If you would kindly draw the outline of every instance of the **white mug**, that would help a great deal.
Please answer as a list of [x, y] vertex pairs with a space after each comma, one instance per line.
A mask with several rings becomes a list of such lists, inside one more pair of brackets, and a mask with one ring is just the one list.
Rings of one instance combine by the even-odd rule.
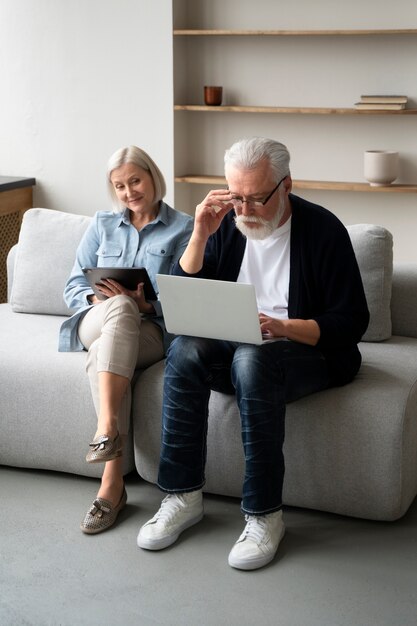
[[383, 186], [391, 184], [398, 177], [398, 171], [399, 153], [394, 151], [380, 150], [367, 150], [364, 154], [364, 173], [365, 179], [369, 182], [371, 186]]

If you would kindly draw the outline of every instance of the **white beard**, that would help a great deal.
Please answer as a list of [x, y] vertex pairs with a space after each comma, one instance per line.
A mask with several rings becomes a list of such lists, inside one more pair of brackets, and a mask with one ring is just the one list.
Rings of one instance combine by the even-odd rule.
[[[243, 235], [249, 239], [256, 240], [263, 240], [269, 237], [277, 229], [285, 210], [285, 205], [283, 201], [275, 215], [270, 221], [258, 216], [247, 216], [239, 215], [234, 218], [236, 226]], [[258, 225], [255, 228], [247, 225], [249, 223]]]

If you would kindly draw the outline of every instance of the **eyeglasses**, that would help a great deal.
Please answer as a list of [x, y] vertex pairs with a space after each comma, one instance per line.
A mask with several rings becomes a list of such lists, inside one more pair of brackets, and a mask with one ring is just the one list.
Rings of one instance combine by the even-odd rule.
[[243, 199], [242, 197], [238, 196], [234, 196], [230, 201], [233, 205], [235, 209], [241, 209], [243, 204], [246, 203], [248, 207], [256, 208], [260, 208], [266, 204], [270, 200], [281, 184], [285, 179], [289, 175], [287, 175], [282, 178], [274, 188], [268, 195], [264, 200]]

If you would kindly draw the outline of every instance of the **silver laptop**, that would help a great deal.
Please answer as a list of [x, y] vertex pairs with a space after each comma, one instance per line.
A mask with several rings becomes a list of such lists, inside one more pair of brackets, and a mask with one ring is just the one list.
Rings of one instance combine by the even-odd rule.
[[157, 274], [156, 279], [165, 322], [168, 332], [175, 334], [227, 340], [245, 343], [258, 344], [264, 343], [259, 322], [255, 289], [253, 285], [233, 282]]

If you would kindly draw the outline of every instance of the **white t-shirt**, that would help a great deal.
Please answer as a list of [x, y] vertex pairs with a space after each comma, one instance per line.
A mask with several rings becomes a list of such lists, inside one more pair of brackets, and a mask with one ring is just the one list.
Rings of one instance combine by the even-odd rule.
[[263, 240], [257, 240], [247, 239], [245, 251], [237, 281], [241, 283], [250, 283], [255, 286], [257, 299], [258, 311], [275, 318], [288, 319], [288, 302], [290, 267], [290, 248], [291, 216], [284, 225], [280, 227], [269, 237]]

